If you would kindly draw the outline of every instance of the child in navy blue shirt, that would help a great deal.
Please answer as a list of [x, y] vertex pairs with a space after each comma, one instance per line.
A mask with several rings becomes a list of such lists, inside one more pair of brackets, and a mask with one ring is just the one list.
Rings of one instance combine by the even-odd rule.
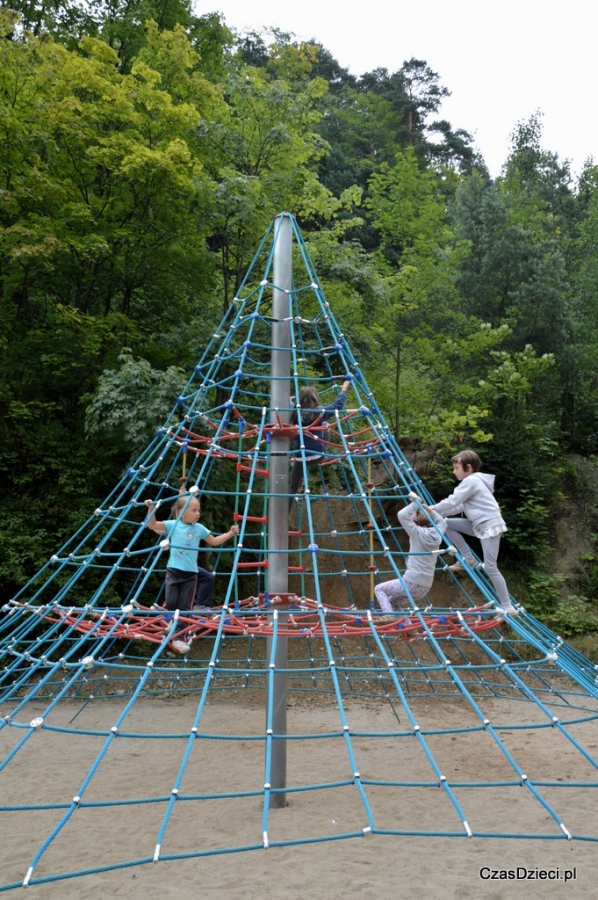
[[[292, 508], [293, 497], [297, 492], [303, 479], [303, 460], [300, 454], [302, 442], [304, 446], [305, 465], [309, 467], [320, 463], [323, 457], [325, 446], [317, 431], [307, 432], [306, 429], [313, 425], [317, 428], [327, 420], [332, 417], [335, 411], [343, 408], [346, 400], [346, 394], [350, 385], [350, 380], [345, 380], [342, 385], [340, 392], [334, 402], [328, 406], [322, 407], [317, 390], [312, 386], [305, 387], [300, 390], [299, 401], [301, 412], [301, 426], [303, 430], [294, 441], [293, 449], [296, 453], [291, 474], [289, 508]], [[298, 413], [294, 411], [291, 416], [291, 424], [298, 424]]]

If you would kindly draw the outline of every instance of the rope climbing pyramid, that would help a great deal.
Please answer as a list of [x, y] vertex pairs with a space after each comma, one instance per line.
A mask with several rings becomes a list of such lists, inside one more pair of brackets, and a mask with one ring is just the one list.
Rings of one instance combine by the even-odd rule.
[[[398, 512], [434, 502], [397, 443], [325, 298], [299, 230], [292, 216], [283, 213], [270, 225], [238, 292], [162, 428], [101, 506], [2, 610], [0, 690], [0, 891], [118, 870], [237, 852], [362, 837], [491, 838], [598, 841], [598, 668], [522, 609], [505, 617], [483, 567], [470, 568], [440, 532], [433, 555], [436, 577], [428, 595], [403, 611], [383, 612], [374, 601], [377, 584], [403, 577], [410, 547]], [[229, 532], [206, 527], [197, 576], [172, 579], [172, 558], [198, 549], [183, 545], [179, 523], [194, 523], [232, 522]], [[174, 604], [167, 594], [197, 580], [195, 602]], [[296, 409], [306, 388], [315, 399], [308, 422]], [[296, 809], [306, 813], [297, 828]], [[461, 574], [448, 567], [462, 561]]]

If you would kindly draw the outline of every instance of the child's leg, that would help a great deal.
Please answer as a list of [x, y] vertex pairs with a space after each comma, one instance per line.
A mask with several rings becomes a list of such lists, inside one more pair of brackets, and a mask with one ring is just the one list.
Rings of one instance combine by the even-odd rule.
[[499, 536], [481, 540], [485, 570], [498, 596], [501, 606], [506, 607], [511, 607], [511, 602], [507, 586], [504, 578], [500, 572], [497, 565], [497, 561], [500, 545], [500, 534]]
[[197, 591], [194, 602], [196, 606], [212, 607], [213, 597], [215, 578], [213, 573], [199, 566], [197, 574]]
[[175, 581], [173, 580], [172, 573], [167, 569], [165, 577], [164, 599], [164, 605], [167, 610], [173, 610], [177, 608], [178, 596], [178, 588]]
[[[294, 496], [298, 491], [303, 479], [303, 462], [295, 460], [293, 465], [289, 490], [289, 510], [291, 510], [293, 504]], [[308, 469], [320, 463], [322, 456], [315, 456], [313, 457], [306, 457], [305, 464]]]
[[470, 536], [474, 535], [472, 524], [468, 519], [459, 517], [460, 518], [451, 518], [447, 519], [446, 537], [449, 542], [454, 545], [460, 554], [469, 562], [474, 562], [473, 554], [468, 544], [462, 536], [464, 534]]
[[374, 589], [375, 596], [382, 611], [388, 613], [400, 610], [407, 601], [407, 597], [400, 579], [395, 579], [376, 585]]
[[194, 596], [196, 591], [197, 580], [195, 576], [193, 577], [181, 582], [179, 585], [179, 591], [178, 608], [183, 611], [188, 611], [192, 609]]
[[194, 573], [183, 573], [182, 575], [176, 574], [181, 570], [173, 570], [167, 569], [165, 580], [165, 608], [170, 611], [175, 609], [184, 610], [190, 610], [192, 603], [196, 585], [196, 579]]
[[414, 583], [407, 579], [404, 580], [405, 585], [413, 601], [416, 602], [422, 599], [427, 595], [429, 588], [421, 586], [421, 585]]
[[[290, 495], [295, 495], [301, 483], [303, 476], [303, 463], [295, 460], [292, 467], [289, 491]], [[293, 497], [290, 497], [290, 503], [292, 504]]]

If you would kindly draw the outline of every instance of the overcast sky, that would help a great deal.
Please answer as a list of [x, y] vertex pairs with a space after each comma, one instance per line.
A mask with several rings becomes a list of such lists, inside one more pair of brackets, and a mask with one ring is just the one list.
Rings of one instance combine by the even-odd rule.
[[297, 0], [292, 4], [278, 0], [194, 0], [197, 14], [221, 11], [228, 26], [238, 31], [276, 27], [295, 34], [300, 40], [313, 38], [329, 50], [341, 65], [357, 76], [381, 66], [394, 73], [411, 57], [425, 60], [451, 94], [440, 110], [441, 117], [471, 133], [493, 176], [498, 175], [509, 151], [511, 135], [518, 121], [526, 121], [537, 109], [543, 113], [543, 147], [570, 161], [576, 176], [589, 156], [598, 161], [598, 52], [597, 47], [598, 5], [592, 0], [474, 0], [412, 0], [408, 3], [390, 0]]

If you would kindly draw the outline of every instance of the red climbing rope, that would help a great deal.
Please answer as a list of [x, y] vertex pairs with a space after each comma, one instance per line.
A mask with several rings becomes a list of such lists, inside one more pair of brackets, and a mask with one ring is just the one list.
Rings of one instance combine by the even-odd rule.
[[327, 605], [319, 607], [315, 600], [293, 594], [278, 595], [271, 599], [262, 594], [242, 600], [234, 609], [215, 608], [211, 611], [180, 611], [175, 633], [171, 633], [172, 613], [157, 607], [135, 607], [122, 618], [122, 613], [88, 609], [82, 617], [83, 609], [72, 607], [67, 610], [55, 608], [44, 613], [44, 619], [52, 622], [61, 621], [76, 631], [99, 637], [112, 637], [127, 640], [143, 640], [158, 644], [169, 634], [169, 640], [178, 639], [186, 641], [215, 633], [221, 627], [225, 634], [250, 635], [268, 635], [274, 633], [273, 608], [279, 609], [278, 634], [289, 637], [322, 636], [325, 632], [330, 636], [362, 636], [371, 633], [373, 625], [377, 633], [389, 637], [401, 638], [409, 642], [425, 638], [430, 634], [439, 639], [450, 637], [470, 637], [470, 632], [481, 633], [495, 628], [501, 623], [486, 606], [416, 615], [412, 613], [412, 618], [397, 618], [397, 622], [377, 622], [378, 615], [374, 613], [370, 618], [365, 611]]

